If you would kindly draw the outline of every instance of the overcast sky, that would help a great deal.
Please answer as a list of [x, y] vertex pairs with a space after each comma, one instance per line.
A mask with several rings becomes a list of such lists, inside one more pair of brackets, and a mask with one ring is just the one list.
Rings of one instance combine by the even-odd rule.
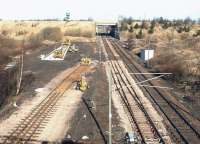
[[131, 16], [134, 18], [153, 18], [162, 16], [166, 18], [172, 18], [170, 19], [179, 18], [184, 18], [188, 16], [192, 18], [196, 19], [200, 17], [200, 0], [1, 0], [0, 9], [0, 18], [5, 19], [37, 19], [56, 18], [63, 19], [67, 10], [71, 13], [71, 19], [87, 19], [89, 16], [96, 20], [106, 20], [110, 19], [115, 20], [117, 19], [119, 15], [126, 16]]

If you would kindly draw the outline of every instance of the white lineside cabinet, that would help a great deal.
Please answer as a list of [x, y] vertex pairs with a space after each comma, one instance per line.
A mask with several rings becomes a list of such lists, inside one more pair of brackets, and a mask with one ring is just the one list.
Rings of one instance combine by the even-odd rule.
[[154, 49], [150, 49], [146, 48], [145, 49], [141, 49], [140, 56], [142, 60], [146, 61], [154, 57]]

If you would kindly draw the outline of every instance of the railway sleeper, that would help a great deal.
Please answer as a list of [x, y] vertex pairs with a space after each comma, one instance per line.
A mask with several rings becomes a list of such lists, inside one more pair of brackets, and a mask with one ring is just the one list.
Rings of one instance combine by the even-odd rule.
[[[156, 99], [155, 96], [154, 98]], [[120, 49], [120, 48], [119, 47], [119, 49]], [[127, 55], [126, 54], [126, 56], [127, 56]], [[129, 58], [130, 58], [130, 57], [129, 56]]]

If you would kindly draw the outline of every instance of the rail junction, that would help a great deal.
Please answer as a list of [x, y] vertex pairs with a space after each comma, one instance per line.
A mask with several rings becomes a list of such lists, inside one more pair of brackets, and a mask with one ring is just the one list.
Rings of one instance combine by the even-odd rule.
[[[86, 73], [99, 64], [103, 63], [106, 71], [110, 70], [110, 75], [112, 83], [111, 87], [111, 91], [114, 91], [116, 95], [111, 95], [111, 98], [119, 96], [123, 110], [125, 111], [131, 126], [131, 130], [134, 134], [135, 137], [134, 142], [140, 144], [168, 144], [172, 143], [183, 144], [198, 144], [200, 141], [200, 120], [196, 118], [185, 109], [183, 105], [182, 105], [172, 98], [172, 93], [165, 87], [160, 79], [154, 81], [154, 75], [149, 73], [146, 69], [141, 66], [135, 61], [135, 57], [129, 53], [123, 46], [124, 44], [117, 39], [118, 35], [118, 25], [115, 23], [97, 23], [97, 34], [97, 38], [99, 50], [99, 61], [91, 62], [92, 60], [88, 58], [85, 60], [89, 60], [88, 65], [77, 64], [75, 68], [68, 73], [65, 77], [47, 96], [42, 99], [40, 103], [33, 108], [7, 135], [0, 136], [0, 144], [16, 144], [43, 143], [38, 138], [49, 121], [59, 108], [58, 101], [62, 98], [64, 93], [73, 86], [74, 81], [80, 78], [83, 73]], [[107, 140], [107, 132], [111, 139], [112, 137], [112, 124], [109, 128], [109, 131], [105, 131], [102, 127], [101, 123], [93, 112], [96, 110], [95, 104], [93, 104], [90, 99], [82, 98], [83, 102], [86, 106], [96, 125], [102, 138], [104, 143], [108, 143], [112, 141]], [[127, 143], [127, 139], [123, 138], [119, 142], [115, 141], [112, 143]], [[101, 60], [104, 54], [105, 60]], [[91, 102], [91, 106], [87, 103]], [[112, 106], [112, 102], [108, 103]], [[110, 114], [109, 118], [113, 116]], [[85, 114], [83, 118], [86, 118]], [[114, 37], [107, 36], [109, 35]]]
[[[123, 48], [123, 44], [119, 41], [110, 37], [103, 37], [103, 41], [106, 48], [109, 54], [109, 58], [111, 59], [110, 66], [113, 68], [112, 73], [115, 84], [118, 86], [117, 89], [121, 93], [122, 97], [126, 103], [128, 109], [129, 109], [130, 114], [134, 112], [136, 116], [132, 115], [132, 119], [136, 126], [137, 131], [141, 139], [141, 143], [149, 143], [145, 137], [146, 132], [151, 135], [151, 139], [156, 138], [158, 143], [165, 143], [165, 142], [154, 124], [136, 94], [133, 90], [131, 90], [133, 83], [129, 82], [130, 78], [127, 78], [126, 73], [138, 73], [135, 75], [131, 75], [137, 82], [146, 81], [146, 83], [146, 85], [141, 87], [141, 88], [144, 93], [150, 100], [155, 106], [159, 113], [164, 117], [164, 121], [167, 126], [167, 129], [171, 136], [172, 140], [176, 143], [187, 143], [185, 144], [194, 143], [198, 143], [200, 140], [200, 133], [197, 127], [199, 126], [192, 123], [192, 120], [200, 122], [196, 118], [192, 116], [174, 102], [173, 102], [168, 98], [169, 93], [156, 87], [154, 87], [155, 83], [151, 81], [147, 81], [151, 76], [147, 76], [143, 73], [147, 72], [140, 66], [134, 61], [134, 57], [126, 52], [127, 51]], [[126, 90], [128, 90], [132, 96], [132, 99], [135, 99], [134, 105], [139, 107], [134, 107], [134, 111], [135, 112], [131, 111], [131, 97], [126, 97], [123, 91], [124, 85]], [[141, 113], [143, 113], [143, 119], [146, 123], [146, 128], [145, 130], [140, 128], [140, 123], [137, 122], [137, 117]], [[120, 64], [119, 59], [120, 59], [124, 62], [126, 67], [129, 71], [123, 71]], [[112, 60], [118, 61], [113, 63]], [[140, 112], [139, 111], [135, 111], [140, 108]], [[148, 130], [148, 126], [150, 127], [149, 132]], [[153, 131], [152, 136], [150, 131]], [[145, 122], [144, 124], [143, 128], [145, 127]], [[155, 141], [152, 143], [156, 143]]]

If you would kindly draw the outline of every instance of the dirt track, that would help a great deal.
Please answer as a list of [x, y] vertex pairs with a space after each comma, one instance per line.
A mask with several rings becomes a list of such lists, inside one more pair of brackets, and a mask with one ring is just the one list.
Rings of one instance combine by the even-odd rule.
[[[52, 88], [41, 89], [37, 89], [44, 87], [49, 81], [53, 88], [56, 84], [57, 79], [56, 76], [65, 70], [69, 68], [78, 63], [82, 56], [90, 56], [94, 61], [94, 65], [97, 65], [97, 61], [99, 57], [98, 49], [94, 43], [77, 43], [77, 45], [80, 49], [80, 52], [75, 54], [68, 54], [64, 62], [58, 62], [40, 61], [39, 56], [43, 54], [47, 53], [53, 49], [53, 47], [49, 48], [43, 48], [39, 50], [33, 51], [29, 53], [25, 56], [25, 63], [24, 65], [25, 71], [31, 71], [34, 77], [34, 81], [29, 81], [24, 85], [23, 90], [19, 98], [16, 98], [18, 104], [21, 108], [19, 109], [25, 112], [20, 112], [19, 110], [15, 111], [17, 109], [11, 109], [10, 113], [14, 112], [16, 121], [9, 122], [10, 118], [12, 119], [13, 115], [9, 118], [9, 114], [4, 115], [2, 122], [2, 123], [7, 130], [7, 124], [10, 125], [8, 131], [12, 129], [13, 125], [17, 124], [17, 121], [27, 114], [41, 99], [41, 97], [35, 97], [35, 89], [48, 91]], [[40, 140], [61, 141], [64, 135], [66, 136], [69, 135], [75, 140], [80, 139], [81, 136], [88, 136], [90, 142], [95, 143], [103, 143], [102, 138], [98, 130], [94, 121], [85, 106], [81, 100], [81, 93], [71, 91], [65, 93], [63, 100], [59, 102], [63, 108], [59, 110], [52, 119], [47, 125], [39, 139]], [[102, 130], [107, 140], [108, 120], [108, 104], [107, 106], [108, 99], [107, 95], [108, 91], [106, 74], [103, 65], [98, 65], [96, 69], [93, 73], [89, 73], [87, 77], [89, 81], [90, 88], [85, 92], [83, 97], [87, 99], [89, 104], [92, 101], [94, 107], [92, 111], [100, 124]], [[114, 138], [117, 139], [121, 138], [124, 129], [119, 126], [119, 117], [114, 107], [113, 108], [113, 128], [116, 132], [117, 135], [120, 130], [121, 134]], [[55, 121], [60, 123], [61, 125], [54, 126]], [[57, 129], [55, 134], [50, 131]], [[6, 135], [2, 130], [1, 135]], [[69, 105], [66, 108], [65, 105]], [[5, 121], [3, 119], [7, 120]]]
[[[91, 48], [93, 44], [91, 43], [77, 43], [78, 48], [79, 46], [80, 51], [77, 53], [72, 54], [68, 54], [65, 60], [61, 62], [40, 61], [39, 56], [42, 54], [47, 53], [53, 49], [51, 48], [45, 48], [28, 53], [29, 54], [25, 56], [25, 71], [30, 71], [33, 73], [35, 81], [29, 81], [29, 83], [24, 83], [24, 86], [22, 92], [18, 98], [16, 98], [19, 108], [15, 108], [11, 105], [7, 105], [9, 106], [5, 108], [9, 108], [4, 112], [10, 112], [8, 113], [1, 113], [4, 114], [1, 118], [2, 122], [1, 123], [2, 126], [7, 129], [6, 131], [2, 129], [0, 129], [4, 131], [1, 131], [1, 135], [4, 135], [12, 129], [13, 129], [14, 124], [15, 126], [21, 118], [29, 113], [30, 110], [39, 102], [40, 102], [42, 97], [58, 84], [58, 81], [63, 80], [61, 79], [65, 77], [65, 72], [63, 71], [70, 68], [75, 64], [79, 63], [80, 58], [85, 55], [90, 55], [93, 53], [93, 49]], [[70, 95], [66, 93], [66, 97], [64, 101], [65, 101], [65, 103], [61, 102], [61, 105], [65, 106], [65, 104], [69, 101], [73, 102], [73, 98], [81, 100], [80, 99], [81, 95], [80, 91], [79, 93], [71, 91]], [[73, 108], [75, 113], [76, 110], [74, 106], [74, 105], [67, 108], [65, 113], [64, 109], [57, 113], [56, 113], [58, 118], [60, 114], [61, 115], [66, 117], [64, 118], [60, 117], [61, 122], [63, 120], [69, 120], [70, 116], [64, 114], [67, 112], [71, 112]], [[40, 137], [40, 140], [46, 140], [47, 137], [51, 140], [57, 140], [59, 137], [58, 135], [53, 137], [48, 137], [51, 127], [52, 126], [55, 128], [53, 125], [51, 125], [47, 127], [46, 134], [48, 135], [42, 134], [44, 135]], [[40, 96], [35, 96], [36, 94], [35, 89], [37, 89], [43, 92], [40, 92]], [[62, 134], [62, 136], [67, 129], [68, 128], [64, 127], [63, 126]], [[54, 122], [60, 119], [54, 117]], [[43, 89], [39, 89], [45, 86], [47, 88]], [[75, 106], [77, 102], [75, 99], [74, 103], [76, 103]], [[69, 108], [71, 107], [72, 108], [70, 111]], [[12, 113], [11, 117], [9, 115]], [[58, 129], [59, 127], [61, 125], [58, 125]], [[61, 140], [61, 134], [60, 136], [60, 140]], [[72, 117], [73, 113], [71, 113]], [[47, 85], [45, 84], [50, 83]], [[51, 132], [50, 135], [52, 134]]]
[[[35, 89], [44, 87], [47, 83], [51, 81], [55, 76], [66, 69], [71, 67], [77, 63], [79, 63], [80, 59], [83, 54], [89, 55], [93, 53], [93, 52], [92, 48], [94, 44], [92, 43], [76, 43], [76, 46], [81, 50], [77, 53], [72, 53], [67, 54], [67, 56], [64, 61], [57, 62], [47, 61], [41, 61], [39, 57], [40, 57], [41, 54], [47, 54], [52, 50], [58, 45], [49, 46], [45, 46], [35, 50], [26, 52], [25, 56], [24, 57], [24, 74], [28, 72], [29, 74], [31, 71], [31, 76], [27, 76], [25, 80], [23, 81], [22, 85], [23, 87], [20, 96], [16, 97], [11, 97], [7, 100], [12, 101], [17, 101], [17, 104], [21, 104], [24, 100], [25, 99], [30, 99], [35, 96]], [[6, 105], [8, 106], [4, 106], [4, 109], [0, 111], [1, 117], [2, 120], [4, 114], [8, 115], [6, 114], [13, 112], [14, 110], [11, 104]]]

